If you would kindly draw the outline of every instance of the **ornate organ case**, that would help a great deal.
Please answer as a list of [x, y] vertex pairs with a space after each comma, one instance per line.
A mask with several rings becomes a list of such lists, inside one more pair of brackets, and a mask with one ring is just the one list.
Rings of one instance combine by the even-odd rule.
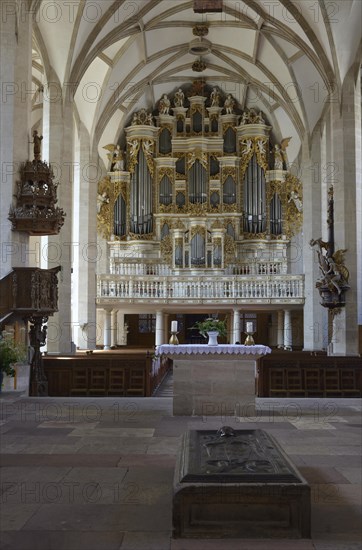
[[285, 157], [271, 151], [270, 135], [271, 127], [265, 121], [262, 114], [252, 110], [243, 112], [232, 107], [227, 110], [220, 91], [216, 100], [212, 100], [210, 94], [192, 95], [184, 99], [171, 101], [166, 97], [170, 107], [160, 109], [154, 116], [144, 109], [134, 114], [132, 122], [126, 129], [125, 170], [112, 171], [99, 184], [98, 220], [100, 233], [110, 241], [116, 256], [137, 257], [167, 265], [173, 270], [227, 270], [243, 273], [254, 263], [264, 260], [277, 262], [279, 273], [287, 273], [286, 249], [291, 236], [299, 230], [302, 217], [302, 187], [300, 181], [286, 170]]

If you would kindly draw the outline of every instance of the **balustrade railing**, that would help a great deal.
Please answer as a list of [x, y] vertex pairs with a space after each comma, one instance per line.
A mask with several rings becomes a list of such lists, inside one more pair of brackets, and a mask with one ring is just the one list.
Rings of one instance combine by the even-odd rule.
[[155, 301], [160, 300], [194, 299], [199, 300], [229, 300], [245, 299], [252, 300], [275, 299], [304, 299], [304, 275], [285, 275], [249, 276], [245, 275], [235, 276], [219, 276], [211, 278], [206, 276], [183, 277], [169, 276], [160, 276], [157, 280], [153, 276], [107, 275], [98, 275], [97, 288], [97, 296], [100, 301], [115, 298], [122, 300], [135, 299]]
[[[225, 273], [232, 275], [266, 275], [287, 274], [287, 265], [285, 261], [275, 261], [271, 262], [255, 260], [251, 260], [247, 262], [231, 265], [226, 268]], [[165, 276], [172, 275], [172, 270], [167, 264], [161, 264], [142, 262], [132, 262], [116, 261], [114, 260], [111, 264], [111, 273], [121, 275], [142, 275]]]

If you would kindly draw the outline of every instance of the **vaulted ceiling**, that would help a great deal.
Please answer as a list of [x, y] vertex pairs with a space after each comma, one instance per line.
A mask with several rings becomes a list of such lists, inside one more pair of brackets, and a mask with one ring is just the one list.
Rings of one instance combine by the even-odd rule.
[[[311, 133], [327, 105], [329, 93], [337, 100], [346, 73], [356, 59], [361, 39], [361, 0], [224, 0], [223, 13], [196, 14], [193, 9], [193, 1], [163, 0], [80, 0], [48, 2], [33, 0], [34, 22], [33, 77], [37, 88], [51, 79], [52, 68], [61, 86], [74, 96], [77, 119], [83, 122], [100, 154], [105, 161], [103, 145], [117, 141], [132, 112], [143, 107], [153, 109], [164, 92], [170, 94], [184, 84], [200, 79], [234, 96], [241, 108], [252, 107], [262, 110], [274, 129], [276, 139], [293, 135], [288, 151], [290, 162], [297, 157], [303, 135]], [[192, 65], [197, 58], [190, 50], [190, 41], [197, 39], [192, 30], [196, 24], [208, 25], [209, 51], [202, 56], [207, 68], [201, 72], [193, 72]], [[34, 94], [34, 111], [41, 113], [41, 96]]]

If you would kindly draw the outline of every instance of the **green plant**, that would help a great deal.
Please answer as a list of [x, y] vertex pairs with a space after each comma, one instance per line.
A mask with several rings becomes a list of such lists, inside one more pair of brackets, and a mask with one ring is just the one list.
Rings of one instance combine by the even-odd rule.
[[202, 336], [206, 337], [208, 332], [216, 331], [219, 332], [220, 337], [225, 337], [227, 334], [226, 326], [226, 322], [218, 319], [211, 318], [207, 318], [203, 321], [196, 322], [194, 326], [190, 329], [197, 329]]
[[19, 361], [24, 360], [26, 356], [24, 346], [17, 344], [11, 339], [0, 339], [0, 370], [7, 375], [11, 377], [15, 377], [15, 370], [11, 365]]

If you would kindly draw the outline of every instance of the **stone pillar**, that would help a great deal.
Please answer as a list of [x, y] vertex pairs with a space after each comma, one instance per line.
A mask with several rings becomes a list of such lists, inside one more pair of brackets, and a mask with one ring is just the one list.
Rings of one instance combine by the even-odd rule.
[[232, 343], [234, 344], [237, 342], [241, 343], [240, 342], [240, 312], [238, 309], [234, 309], [233, 312], [233, 332]]
[[111, 310], [106, 309], [105, 311], [104, 324], [104, 350], [110, 350], [111, 345], [111, 341], [112, 323]]
[[303, 215], [303, 259], [305, 279], [304, 331], [304, 350], [321, 350], [323, 346], [323, 325], [326, 321], [326, 313], [320, 303], [320, 295], [315, 285], [320, 276], [317, 255], [309, 244], [310, 240], [319, 238], [322, 234], [321, 213], [321, 191], [322, 181], [325, 176], [321, 171], [321, 130], [318, 124], [310, 140], [306, 136], [302, 145], [302, 172], [301, 179], [303, 183], [303, 200], [304, 204]]
[[155, 345], [158, 346], [164, 343], [164, 321], [163, 312], [161, 311], [157, 311], [156, 314], [156, 324], [155, 341]]
[[117, 311], [117, 344], [120, 345], [127, 345], [127, 333], [125, 329], [125, 317], [124, 313], [118, 310]]
[[73, 271], [76, 284], [73, 285], [73, 292], [74, 316], [72, 320], [77, 326], [86, 323], [86, 329], [76, 335], [76, 343], [80, 348], [95, 349], [96, 345], [96, 282], [95, 273], [98, 259], [101, 254], [100, 248], [97, 244], [97, 220], [96, 215], [97, 183], [98, 179], [97, 164], [93, 161], [90, 146], [90, 136], [84, 125], [79, 122], [78, 129], [78, 139], [76, 144], [74, 194], [74, 227], [73, 232], [74, 242], [78, 246], [74, 247], [73, 262]]
[[292, 349], [292, 328], [291, 315], [291, 311], [289, 310], [285, 310], [284, 313], [284, 349], [287, 350], [291, 351]]
[[117, 316], [118, 310], [114, 309], [111, 313], [111, 346], [112, 348], [117, 346], [118, 341], [117, 340]]
[[[80, 319], [72, 319], [71, 286], [72, 288], [71, 274], [72, 262], [75, 254], [78, 254], [78, 243], [74, 242], [72, 232], [73, 169], [74, 164], [73, 151], [73, 105], [69, 98], [63, 98], [62, 89], [54, 70], [48, 77], [47, 83], [44, 94], [43, 123], [43, 160], [51, 163], [55, 177], [54, 181], [59, 182], [58, 191], [58, 206], [64, 209], [66, 215], [65, 222], [58, 235], [49, 236], [47, 249], [42, 251], [47, 257], [49, 268], [61, 265], [61, 270], [58, 276], [59, 285], [58, 312], [48, 322], [49, 331], [48, 346], [48, 351], [63, 354], [72, 353], [72, 340], [73, 332], [72, 327], [77, 327]], [[87, 321], [83, 318], [82, 323]]]
[[161, 343], [166, 343], [168, 342], [170, 333], [171, 327], [169, 324], [169, 313], [164, 313], [164, 337], [163, 335], [164, 341]]
[[361, 234], [357, 231], [361, 226], [359, 219], [362, 212], [362, 208], [357, 199], [361, 197], [361, 96], [359, 72], [359, 63], [352, 66], [344, 81], [342, 88], [341, 103], [331, 103], [331, 110], [333, 134], [334, 190], [334, 225], [335, 251], [346, 248], [345, 259], [345, 264], [349, 271], [349, 279], [350, 289], [345, 293], [346, 305], [341, 309], [341, 313], [334, 317], [333, 326], [332, 355], [358, 355], [358, 307], [362, 307], [357, 305], [361, 300], [361, 274], [358, 267], [358, 259], [361, 260], [362, 239]]
[[9, 209], [13, 202], [13, 196], [15, 192], [15, 183], [19, 176], [20, 164], [29, 158], [29, 142], [31, 138], [31, 125], [30, 118], [31, 114], [32, 62], [32, 17], [27, 15], [25, 9], [21, 9], [22, 17], [16, 17], [16, 13], [20, 9], [16, 0], [9, 0], [0, 3], [0, 80], [2, 85], [0, 107], [0, 223], [1, 245], [0, 279], [10, 272], [12, 267], [28, 266], [29, 246], [29, 238], [27, 234], [10, 230], [12, 225], [8, 219]]
[[284, 311], [282, 310], [278, 310], [277, 313], [277, 348], [279, 349], [283, 349], [284, 347]]

